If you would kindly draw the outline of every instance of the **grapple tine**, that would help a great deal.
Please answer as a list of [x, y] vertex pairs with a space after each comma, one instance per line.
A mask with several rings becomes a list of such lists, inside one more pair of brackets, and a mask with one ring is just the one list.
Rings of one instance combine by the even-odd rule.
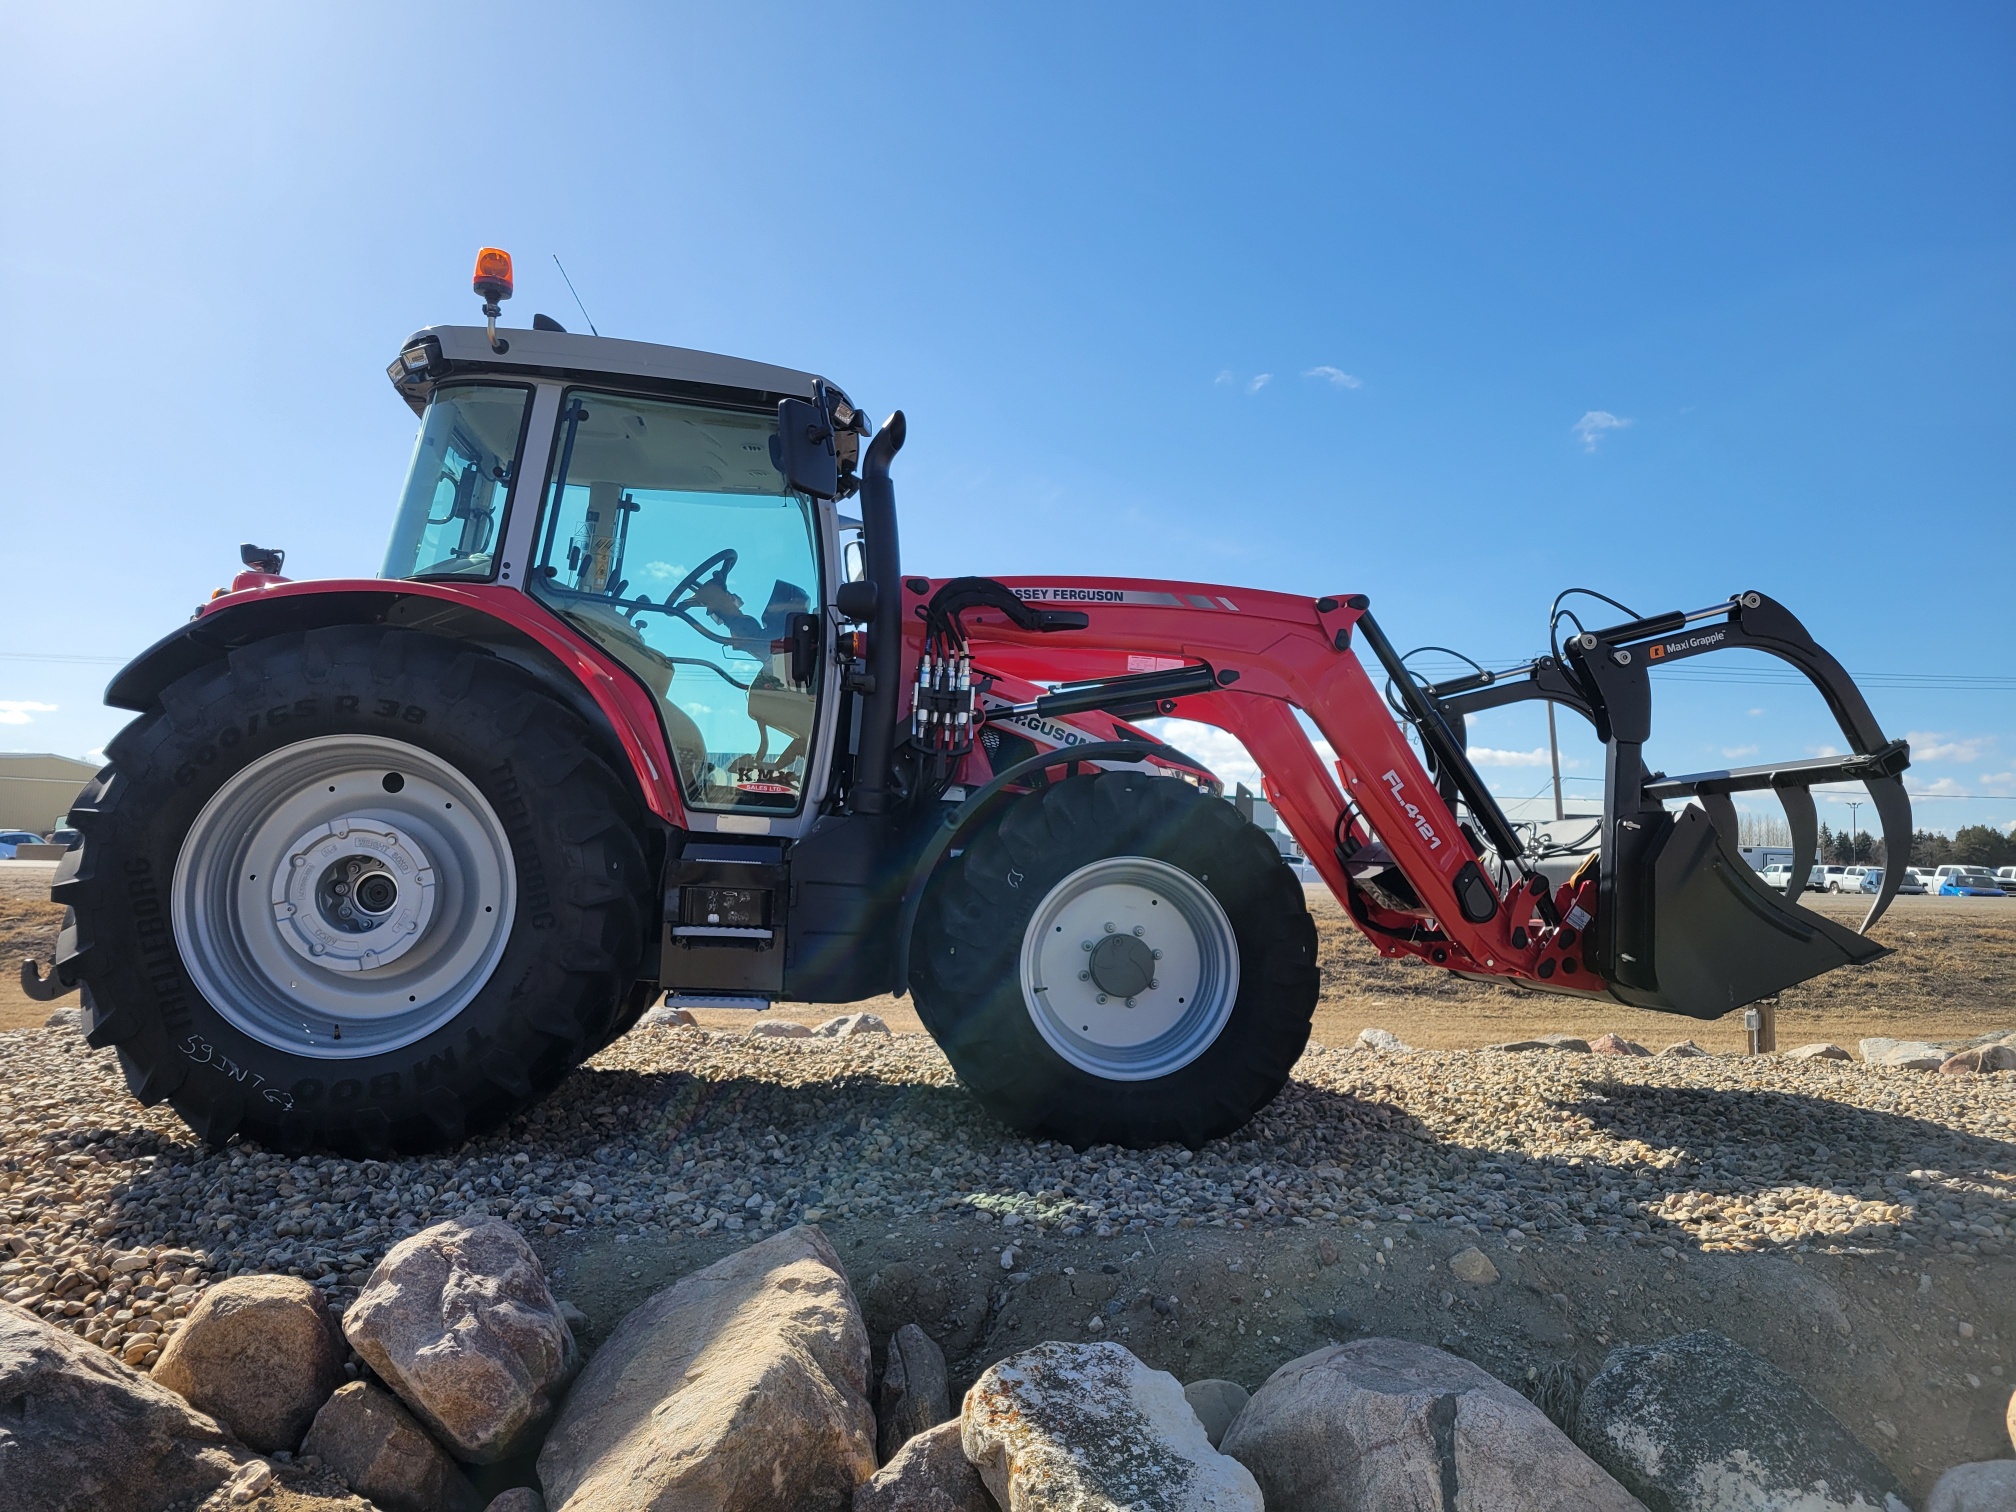
[[1731, 796], [1725, 793], [1702, 793], [1697, 796], [1697, 801], [1701, 803], [1717, 831], [1733, 848], [1738, 845], [1740, 833], [1739, 819]]
[[1866, 778], [1865, 784], [1881, 822], [1885, 861], [1882, 887], [1858, 930], [1865, 935], [1884, 913], [1897, 893], [1908, 867], [1912, 834], [1910, 804], [1900, 776]]
[[1808, 884], [1811, 871], [1817, 856], [1818, 823], [1816, 805], [1809, 789], [1803, 786], [1785, 786], [1777, 789], [1792, 837], [1793, 867], [1787, 886], [1787, 900], [1795, 904], [1799, 903]]

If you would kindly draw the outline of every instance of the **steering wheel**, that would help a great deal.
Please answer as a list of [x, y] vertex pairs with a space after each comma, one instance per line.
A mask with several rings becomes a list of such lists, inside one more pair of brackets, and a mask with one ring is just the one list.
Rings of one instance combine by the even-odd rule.
[[682, 605], [678, 602], [682, 596], [695, 589], [711, 569], [719, 568], [714, 575], [719, 584], [725, 588], [727, 575], [739, 562], [739, 553], [733, 548], [725, 548], [708, 557], [683, 577], [667, 596], [664, 607], [670, 612], [681, 612], [690, 608], [691, 604]]

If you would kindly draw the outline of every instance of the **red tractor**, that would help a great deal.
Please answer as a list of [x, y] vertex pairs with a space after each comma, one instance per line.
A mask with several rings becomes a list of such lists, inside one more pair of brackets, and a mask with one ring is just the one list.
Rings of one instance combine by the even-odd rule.
[[[73, 911], [54, 972], [84, 989], [92, 1044], [115, 1047], [136, 1097], [173, 1106], [203, 1138], [378, 1153], [423, 1151], [499, 1124], [632, 1024], [651, 1001], [845, 1003], [905, 990], [967, 1087], [1007, 1124], [1074, 1143], [1198, 1143], [1235, 1130], [1279, 1091], [1306, 1042], [1319, 988], [1315, 934], [1297, 875], [1200, 766], [1129, 721], [1171, 715], [1228, 729], [1265, 769], [1269, 799], [1324, 880], [1379, 951], [1526, 987], [1711, 1018], [1882, 948], [1768, 888], [1738, 856], [1732, 792], [1773, 789], [1786, 805], [1802, 879], [1814, 857], [1814, 782], [1864, 781], [1882, 819], [1889, 864], [1870, 922], [1890, 903], [1908, 855], [1907, 747], [1885, 737], [1850, 678], [1783, 607], [1758, 593], [1587, 630], [1556, 602], [1568, 640], [1519, 669], [1432, 685], [1411, 674], [1357, 594], [1299, 595], [1188, 582], [1093, 578], [931, 579], [903, 574], [890, 469], [906, 434], [900, 411], [873, 435], [845, 393], [814, 374], [677, 348], [495, 324], [509, 261], [487, 250], [477, 273], [488, 326], [427, 328], [406, 340], [388, 375], [421, 424], [381, 577], [291, 583], [276, 552], [245, 548], [246, 573], [113, 679], [107, 702], [136, 713], [70, 817], [85, 839], [63, 861], [53, 895]], [[1672, 777], [1646, 770], [1651, 666], [1737, 646], [1781, 656], [1821, 688], [1851, 755]], [[1555, 702], [1590, 720], [1608, 751], [1601, 842], [1571, 874], [1504, 815], [1465, 756], [1464, 715], [1524, 698]], [[1329, 771], [1298, 714], [1338, 753]]]

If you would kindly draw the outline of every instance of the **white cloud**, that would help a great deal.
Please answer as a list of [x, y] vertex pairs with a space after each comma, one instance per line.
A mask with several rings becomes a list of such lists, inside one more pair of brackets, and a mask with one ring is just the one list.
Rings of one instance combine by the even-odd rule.
[[1905, 736], [1911, 747], [1911, 756], [1914, 761], [1948, 761], [1967, 763], [1978, 760], [1991, 741], [1982, 737], [1949, 739], [1935, 732], [1910, 731]]
[[0, 700], [0, 725], [25, 725], [31, 723], [35, 714], [56, 712], [58, 706], [27, 700]]
[[1818, 758], [1830, 758], [1844, 754], [1839, 748], [1831, 744], [1809, 745], [1807, 748], [1809, 755]]
[[1273, 377], [1272, 373], [1260, 373], [1251, 378], [1245, 386], [1247, 394], [1256, 394], [1271, 382]]
[[1914, 779], [1907, 778], [1907, 789], [1914, 793], [1937, 796], [1937, 795], [1958, 794], [1964, 791], [1957, 779], [1950, 777], [1943, 777], [1929, 783]]
[[1747, 710], [1750, 717], [1758, 717], [1763, 716], [1767, 711], [1761, 707], [1754, 707]]
[[1726, 747], [1722, 749], [1722, 755], [1727, 759], [1734, 759], [1759, 753], [1760, 747], [1754, 744]]
[[1219, 385], [1229, 384], [1235, 381], [1235, 375], [1230, 369], [1220, 370], [1213, 381]]
[[1635, 421], [1601, 410], [1590, 410], [1570, 428], [1582, 441], [1585, 452], [1595, 453], [1600, 438], [1605, 432], [1630, 427]]
[[1359, 378], [1332, 365], [1324, 364], [1303, 371], [1302, 377], [1322, 379], [1337, 388], [1348, 389], [1357, 389], [1363, 386]]
[[1547, 747], [1537, 747], [1528, 751], [1500, 749], [1484, 746], [1467, 747], [1467, 755], [1473, 764], [1479, 766], [1518, 767], [1544, 766], [1548, 764], [1549, 758]]

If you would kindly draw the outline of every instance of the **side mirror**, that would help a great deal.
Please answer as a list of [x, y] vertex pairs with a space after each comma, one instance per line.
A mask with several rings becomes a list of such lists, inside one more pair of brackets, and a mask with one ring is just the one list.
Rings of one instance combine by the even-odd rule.
[[835, 597], [835, 604], [841, 615], [851, 623], [866, 624], [873, 619], [879, 598], [878, 585], [872, 581], [851, 581], [838, 586]]
[[820, 499], [835, 499], [839, 488], [839, 468], [832, 427], [819, 406], [807, 401], [787, 397], [778, 404], [778, 431], [770, 440], [771, 460], [791, 488]]

